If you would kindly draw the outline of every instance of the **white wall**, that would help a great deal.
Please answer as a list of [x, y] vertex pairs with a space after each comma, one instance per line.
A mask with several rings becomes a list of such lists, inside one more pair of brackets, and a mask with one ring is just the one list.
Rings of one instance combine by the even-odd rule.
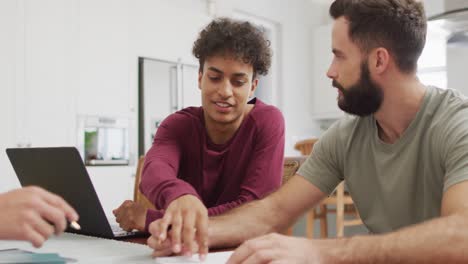
[[[447, 8], [445, 7], [446, 3], [445, 2], [455, 1], [453, 0], [447, 0], [449, 1], [441, 0], [423, 0], [424, 3], [426, 14], [429, 17], [433, 15], [442, 13]], [[466, 0], [462, 0], [464, 1]]]
[[[2, 149], [0, 155], [0, 191], [19, 186], [3, 153], [5, 147], [13, 147], [20, 143], [35, 146], [76, 145], [76, 124], [78, 115], [104, 115], [129, 118], [135, 123], [137, 118], [138, 56], [142, 56], [175, 61], [180, 58], [185, 63], [198, 64], [191, 54], [192, 45], [200, 29], [211, 20], [207, 13], [206, 1], [198, 0], [7, 0], [0, 3], [0, 44], [0, 88], [2, 93], [0, 104], [2, 121], [8, 128], [1, 131], [0, 144]], [[316, 127], [309, 117], [312, 82], [311, 77], [312, 66], [311, 57], [313, 26], [321, 23], [327, 15], [326, 8], [306, 0], [283, 1], [279, 0], [264, 0], [248, 1], [220, 0], [216, 9], [217, 16], [229, 16], [238, 11], [273, 21], [280, 26], [280, 44], [282, 48], [278, 54], [280, 63], [281, 108], [287, 121], [287, 155], [298, 154], [292, 148], [294, 141], [313, 132]], [[107, 212], [125, 199], [131, 199], [134, 167], [89, 168], [89, 172]], [[135, 130], [131, 139], [135, 157], [137, 134]]]

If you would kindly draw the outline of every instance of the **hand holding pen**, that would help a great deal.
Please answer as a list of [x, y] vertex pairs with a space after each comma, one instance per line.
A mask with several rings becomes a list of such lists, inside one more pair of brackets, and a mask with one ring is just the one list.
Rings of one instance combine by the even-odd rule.
[[80, 228], [76, 222], [79, 217], [75, 210], [62, 198], [43, 189], [38, 187], [26, 187], [1, 194], [0, 195], [0, 239], [21, 240], [30, 241], [35, 247], [39, 247], [53, 234], [59, 235], [66, 229], [68, 220], [72, 228]]

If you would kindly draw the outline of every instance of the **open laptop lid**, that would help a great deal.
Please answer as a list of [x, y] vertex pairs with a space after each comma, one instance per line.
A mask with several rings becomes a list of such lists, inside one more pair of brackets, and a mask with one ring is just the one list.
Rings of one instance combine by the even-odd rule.
[[64, 198], [78, 213], [80, 217], [78, 221], [82, 230], [67, 229], [68, 232], [107, 238], [115, 238], [86, 169], [77, 149], [73, 147], [58, 147], [56, 148], [15, 148], [7, 149], [6, 152], [22, 186], [36, 185], [41, 187]]

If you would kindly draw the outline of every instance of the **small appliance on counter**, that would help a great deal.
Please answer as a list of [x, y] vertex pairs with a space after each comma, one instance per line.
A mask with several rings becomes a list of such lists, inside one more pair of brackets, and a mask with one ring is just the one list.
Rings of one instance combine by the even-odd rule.
[[78, 148], [86, 166], [92, 166], [129, 165], [129, 130], [130, 120], [127, 118], [117, 118], [93, 116], [78, 116]]

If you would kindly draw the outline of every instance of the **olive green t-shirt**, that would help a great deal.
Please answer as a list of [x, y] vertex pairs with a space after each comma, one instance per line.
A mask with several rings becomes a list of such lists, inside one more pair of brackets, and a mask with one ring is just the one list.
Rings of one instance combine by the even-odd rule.
[[343, 179], [345, 182], [363, 221], [372, 233], [383, 233], [440, 216], [442, 195], [447, 189], [455, 184], [468, 179], [468, 99], [454, 90], [445, 90], [434, 87], [427, 87], [422, 104], [414, 119], [401, 137], [393, 144], [384, 143], [378, 136], [378, 128], [374, 117], [346, 117], [333, 124], [314, 146], [312, 154], [297, 172], [325, 193], [330, 194]]

